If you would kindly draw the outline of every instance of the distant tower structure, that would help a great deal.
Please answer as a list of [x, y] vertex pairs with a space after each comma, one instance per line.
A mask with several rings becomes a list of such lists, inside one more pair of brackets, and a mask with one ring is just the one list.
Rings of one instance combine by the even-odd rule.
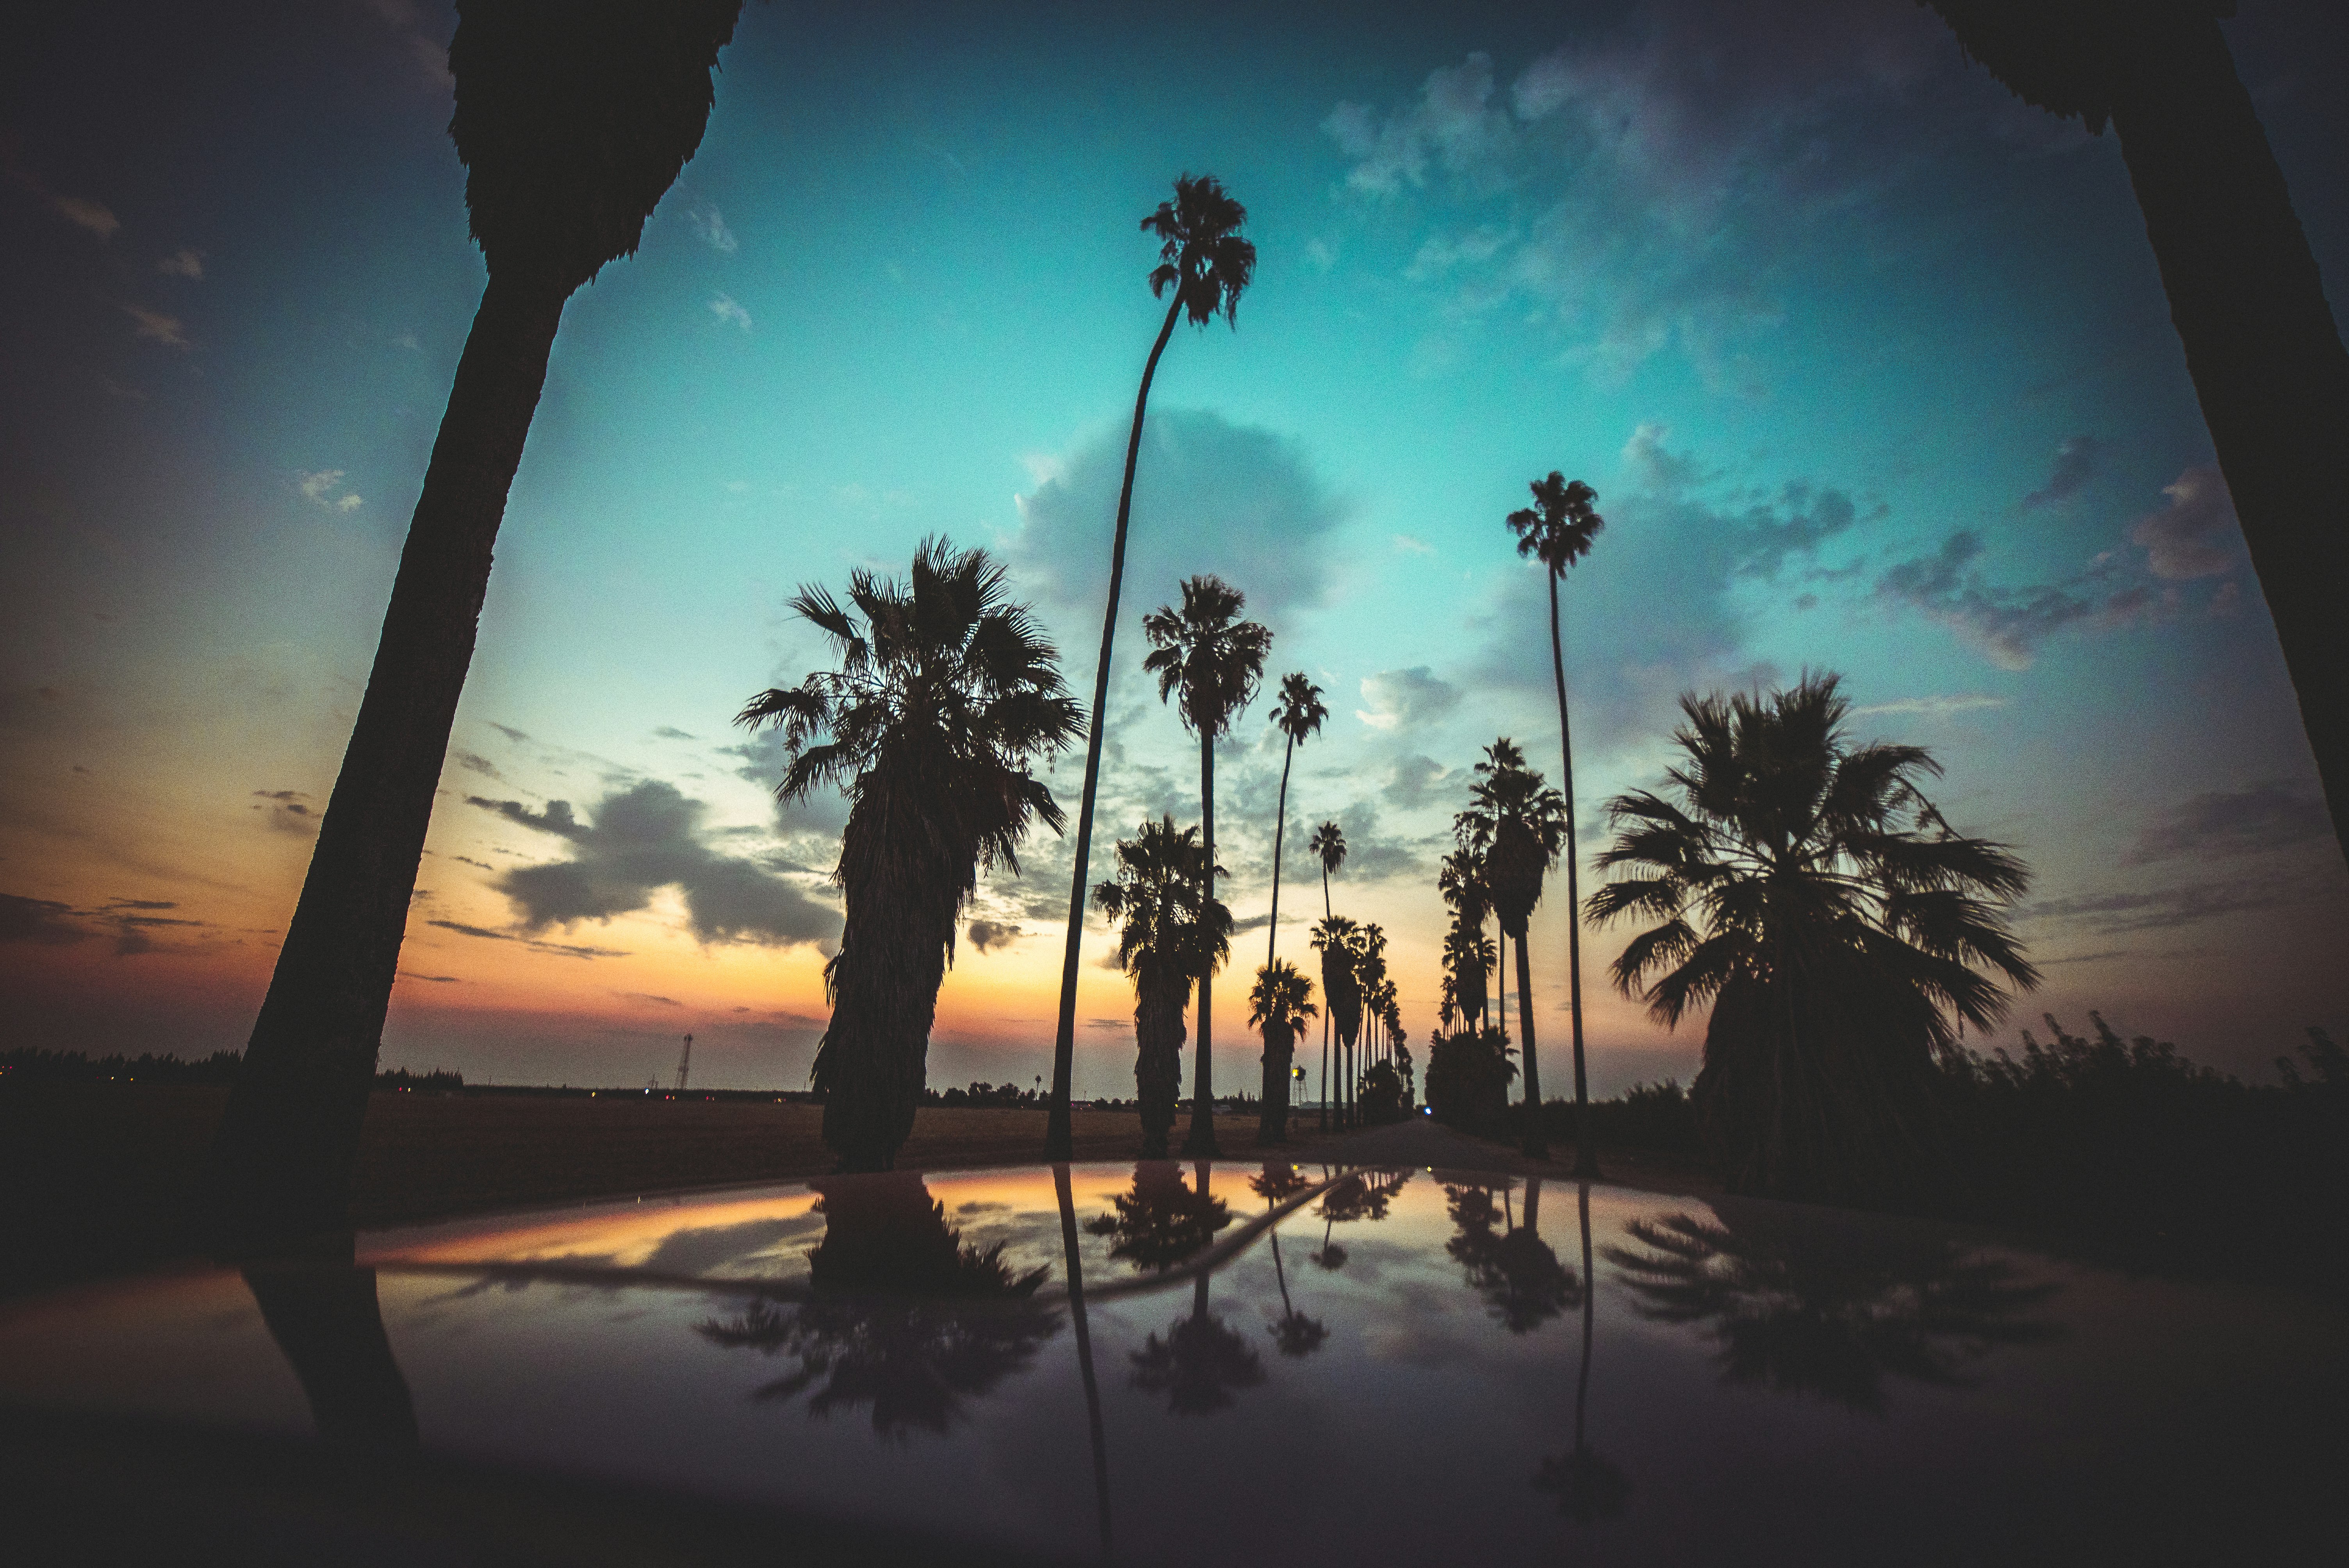
[[683, 1093], [687, 1088], [692, 1045], [694, 1037], [690, 1034], [683, 1036], [683, 1048], [676, 1077], [675, 1092]]

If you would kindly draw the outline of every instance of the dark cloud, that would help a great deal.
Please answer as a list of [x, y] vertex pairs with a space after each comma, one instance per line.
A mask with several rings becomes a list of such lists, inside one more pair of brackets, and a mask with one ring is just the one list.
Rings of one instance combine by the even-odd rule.
[[2239, 913], [2269, 909], [2303, 901], [2307, 890], [2265, 878], [2233, 881], [2214, 881], [2147, 892], [2088, 895], [2036, 903], [2021, 912], [2028, 919], [2073, 924], [2102, 935], [2174, 928]]
[[2058, 446], [2049, 478], [2044, 486], [2025, 496], [2019, 507], [2023, 511], [2033, 511], [2065, 500], [2083, 488], [2095, 474], [2102, 448], [2092, 437], [2083, 434], [2065, 438]]
[[321, 819], [308, 802], [313, 799], [305, 792], [288, 789], [274, 790], [256, 790], [253, 792], [258, 803], [253, 809], [266, 812], [265, 821], [272, 830], [306, 838], [316, 836]]
[[697, 739], [696, 736], [670, 726], [660, 726], [651, 733], [658, 738], [689, 741]]
[[[1265, 428], [1233, 424], [1212, 411], [1168, 408], [1153, 411], [1146, 427], [1133, 500], [1123, 601], [1134, 617], [1176, 595], [1181, 579], [1201, 572], [1219, 574], [1247, 595], [1250, 612], [1261, 617], [1288, 606], [1319, 602], [1332, 581], [1326, 538], [1352, 513], [1352, 505], [1326, 486], [1298, 443]], [[1084, 443], [1054, 473], [1017, 500], [1023, 524], [1007, 552], [1020, 590], [1047, 608], [1069, 611], [1068, 624], [1081, 627], [1088, 611], [1097, 635], [1128, 432], [1122, 423]]]
[[492, 722], [491, 727], [497, 730], [511, 741], [516, 743], [528, 743], [532, 738], [527, 733], [502, 724]]
[[1458, 687], [1433, 676], [1428, 665], [1381, 672], [1362, 678], [1361, 687], [1366, 708], [1357, 710], [1357, 717], [1374, 729], [1400, 733], [1422, 730], [1444, 717], [1459, 706], [1462, 695]]
[[984, 919], [971, 919], [965, 929], [969, 946], [980, 954], [1009, 947], [1027, 934], [1021, 926]]
[[2092, 572], [2066, 583], [2013, 587], [1992, 584], [1977, 565], [1987, 551], [1979, 534], [1964, 530], [1950, 536], [1936, 553], [1895, 563], [1880, 576], [1875, 592], [1881, 602], [1915, 608], [1954, 632], [2000, 668], [2017, 671], [2030, 666], [2039, 645], [2070, 626], [2109, 628], [2149, 617], [2168, 607], [2158, 591], [2140, 585], [2106, 593], [2099, 573]]
[[425, 975], [401, 969], [398, 974], [401, 977], [418, 981], [438, 984], [461, 983], [459, 976]]
[[638, 992], [617, 992], [614, 993], [625, 999], [638, 1001], [672, 1007], [678, 1007], [683, 1005], [674, 998], [660, 995]]
[[535, 939], [516, 933], [497, 931], [448, 920], [436, 919], [427, 922], [428, 925], [475, 938], [518, 943], [533, 950], [584, 959], [624, 957], [630, 955], [626, 950], [615, 950], [587, 945], [562, 944]]
[[450, 754], [460, 768], [502, 782], [502, 777], [496, 766], [487, 758], [474, 752], [461, 748], [454, 748]]
[[2127, 863], [2140, 864], [2187, 856], [2208, 859], [2251, 854], [2294, 846], [2331, 836], [2333, 824], [2320, 797], [2278, 782], [2266, 782], [2239, 790], [2199, 793], [2162, 812], [2144, 829], [2127, 858]]
[[2234, 564], [2240, 528], [2223, 477], [2213, 465], [2188, 469], [2163, 491], [2168, 501], [2163, 508], [2137, 521], [2130, 530], [2129, 539], [2147, 552], [2147, 568], [2159, 579], [2182, 580], [2223, 573]]
[[62, 945], [82, 941], [93, 934], [72, 922], [75, 912], [70, 904], [0, 892], [0, 942], [21, 943], [43, 945]]
[[1388, 782], [1381, 790], [1381, 798], [1389, 803], [1405, 810], [1414, 810], [1431, 803], [1434, 786], [1451, 777], [1452, 770], [1422, 753], [1399, 758], [1392, 766]]
[[690, 928], [701, 942], [781, 945], [819, 942], [835, 934], [840, 917], [794, 883], [758, 862], [719, 854], [710, 845], [716, 834], [702, 824], [707, 808], [662, 780], [644, 780], [602, 799], [589, 821], [580, 821], [567, 801], [550, 801], [543, 812], [533, 812], [519, 802], [469, 798], [471, 802], [512, 820], [567, 839], [574, 849], [570, 860], [512, 868], [496, 884], [519, 906], [521, 929], [533, 933], [588, 920], [601, 921], [645, 908], [657, 890], [674, 885], [684, 895]]
[[[1784, 486], [1775, 503], [1751, 507], [1743, 514], [1737, 545], [1739, 552], [1733, 573], [1739, 577], [1767, 580], [1776, 577], [1791, 558], [1813, 552], [1821, 545], [1851, 529], [1861, 519], [1851, 499], [1841, 490], [1828, 487], [1814, 492], [1808, 484], [1795, 480]], [[1889, 515], [1889, 509], [1878, 502], [1865, 521], [1877, 521]]]

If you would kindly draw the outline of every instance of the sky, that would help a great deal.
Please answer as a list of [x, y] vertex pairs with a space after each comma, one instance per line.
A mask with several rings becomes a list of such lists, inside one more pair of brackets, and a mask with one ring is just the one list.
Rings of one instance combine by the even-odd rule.
[[[1957, 828], [2013, 845], [2035, 875], [2012, 917], [2045, 978], [1987, 1046], [2102, 1016], [2254, 1078], [2317, 1025], [2349, 1035], [2349, 882], [2115, 141], [2020, 105], [1906, 0], [1534, 5], [750, 5], [724, 56], [707, 139], [627, 257], [571, 299], [508, 509], [386, 1027], [382, 1062], [487, 1080], [637, 1085], [668, 1076], [690, 1031], [697, 1083], [801, 1088], [827, 1015], [821, 973], [839, 931], [838, 797], [779, 809], [780, 746], [731, 724], [748, 697], [817, 667], [825, 649], [785, 602], [861, 567], [898, 574], [927, 534], [999, 553], [1089, 693], [1126, 421], [1159, 313], [1141, 219], [1184, 172], [1216, 174], [1246, 206], [1260, 263], [1231, 328], [1179, 329], [1157, 376], [1137, 483], [1095, 855], [1148, 815], [1197, 816], [1197, 746], [1141, 675], [1140, 619], [1195, 572], [1222, 573], [1275, 634], [1268, 674], [1308, 672], [1332, 712], [1293, 759], [1278, 944], [1298, 957], [1324, 896], [1302, 838], [1334, 819], [1353, 848], [1329, 903], [1383, 926], [1412, 1041], [1434, 1025], [1444, 913], [1433, 881], [1481, 746], [1507, 734], [1556, 780], [1559, 752], [1543, 584], [1503, 522], [1552, 469], [1594, 486], [1607, 527], [1562, 597], [1584, 863], [1607, 842], [1606, 799], [1662, 780], [1681, 695], [1843, 676], [1856, 738], [1924, 745], [1945, 770], [1932, 795]], [[239, 1049], [266, 985], [373, 654], [394, 567], [485, 270], [468, 235], [443, 51], [454, 13], [421, 0], [55, 8], [30, 23], [0, 93], [0, 1006], [12, 1043], [96, 1052]], [[1048, 1076], [1071, 847], [1043, 832], [979, 891], [939, 1000], [932, 1083]], [[2349, 269], [2347, 27], [2313, 5], [2251, 5], [2226, 27], [2339, 309]], [[1218, 848], [1242, 930], [1217, 1012], [1217, 1087], [1255, 1085], [1257, 1043], [1237, 1025], [1266, 931], [1282, 750], [1259, 698], [1217, 751]], [[1594, 1091], [1696, 1071], [1702, 1021], [1665, 1031], [1607, 980], [1622, 929], [1588, 934], [1584, 985]], [[1132, 1093], [1132, 995], [1097, 918], [1086, 936], [1075, 1092]], [[1566, 901], [1555, 877], [1529, 945], [1546, 1085], [1567, 1084]], [[1072, 809], [1083, 758], [1069, 752], [1048, 780]]]

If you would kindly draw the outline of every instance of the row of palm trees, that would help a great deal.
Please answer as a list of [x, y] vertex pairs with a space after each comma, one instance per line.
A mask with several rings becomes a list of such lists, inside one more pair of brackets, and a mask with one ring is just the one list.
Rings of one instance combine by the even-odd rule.
[[[700, 143], [713, 97], [709, 77], [735, 26], [740, 0], [578, 0], [553, 29], [538, 6], [465, 6], [448, 56], [457, 102], [450, 130], [468, 173], [465, 200], [490, 272], [418, 501], [372, 672], [296, 908], [213, 1147], [207, 1181], [216, 1239], [231, 1246], [265, 1246], [345, 1226], [358, 1133], [454, 710], [471, 658], [494, 542], [566, 299], [606, 263], [634, 251], [648, 215]], [[2332, 622], [2349, 567], [2341, 531], [2302, 527], [2338, 497], [2349, 418], [2349, 363], [2283, 181], [2213, 15], [2180, 11], [2146, 27], [2113, 27], [2069, 0], [2037, 16], [1972, 0], [1933, 0], [1971, 53], [2025, 99], [2118, 131], [2191, 373], [2285, 656], [2336, 830], [2349, 851], [2349, 686], [2335, 654]], [[1080, 809], [1047, 1140], [1048, 1157], [1066, 1159], [1077, 975], [1105, 708], [1134, 473], [1152, 379], [1178, 319], [1231, 321], [1257, 262], [1240, 208], [1212, 177], [1185, 178], [1141, 226], [1162, 242], [1153, 294], [1171, 297], [1138, 390], [1119, 505]], [[1572, 521], [1570, 495], [1537, 490], [1536, 522], [1523, 542], [1552, 570], [1554, 663], [1559, 676], [1569, 903], [1579, 902], [1556, 591], [1572, 544], [1550, 531], [1552, 513]], [[1569, 995], [1579, 1068], [1578, 919], [1569, 919]]]

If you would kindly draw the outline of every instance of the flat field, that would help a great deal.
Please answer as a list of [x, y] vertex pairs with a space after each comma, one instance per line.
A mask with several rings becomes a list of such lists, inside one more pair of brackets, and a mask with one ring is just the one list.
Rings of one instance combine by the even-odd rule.
[[[823, 1174], [834, 1162], [820, 1139], [820, 1106], [615, 1093], [596, 1098], [378, 1093], [370, 1099], [356, 1177], [355, 1220], [363, 1227], [541, 1202]], [[0, 1294], [151, 1264], [185, 1253], [204, 1151], [228, 1093], [224, 1088], [18, 1080], [0, 1083]], [[1046, 1119], [1042, 1109], [924, 1108], [898, 1162], [901, 1168], [944, 1170], [1029, 1162], [1040, 1157]], [[1133, 1111], [1081, 1110], [1073, 1114], [1078, 1160], [1130, 1160], [1139, 1152], [1140, 1123]], [[1216, 1133], [1226, 1160], [1257, 1158], [1256, 1116], [1219, 1115]], [[1285, 1157], [1310, 1145], [1313, 1134], [1303, 1128]]]

